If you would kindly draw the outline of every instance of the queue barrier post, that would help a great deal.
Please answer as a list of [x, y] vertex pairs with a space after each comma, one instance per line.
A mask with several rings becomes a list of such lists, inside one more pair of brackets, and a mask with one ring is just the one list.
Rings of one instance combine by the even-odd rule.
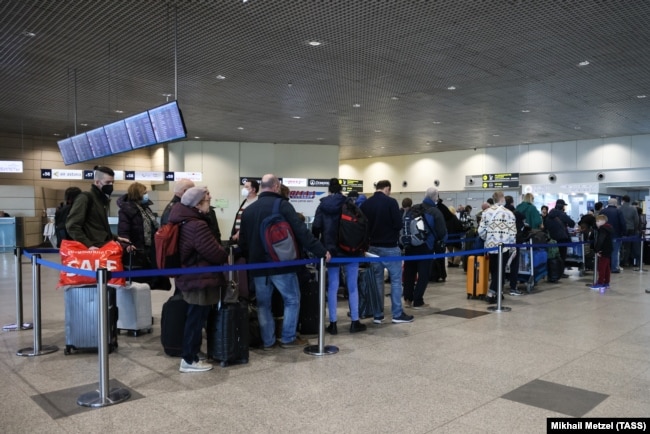
[[307, 354], [317, 356], [321, 356], [338, 353], [339, 349], [338, 347], [330, 345], [324, 345], [325, 325], [325, 259], [321, 257], [319, 268], [319, 324], [318, 345], [312, 345], [308, 346], [303, 350]]
[[109, 325], [108, 304], [108, 291], [107, 286], [108, 276], [108, 272], [106, 268], [97, 269], [97, 288], [99, 297], [98, 308], [98, 342], [99, 376], [99, 389], [85, 393], [78, 398], [77, 405], [96, 408], [103, 407], [123, 402], [131, 397], [131, 392], [124, 388], [114, 388], [109, 390], [108, 338]]
[[493, 312], [506, 312], [511, 311], [511, 308], [509, 307], [502, 306], [503, 280], [503, 244], [499, 242], [498, 247], [498, 279], [497, 306], [490, 306], [486, 309]]
[[16, 354], [19, 356], [25, 356], [29, 357], [47, 354], [57, 351], [59, 347], [52, 345], [42, 345], [41, 338], [41, 302], [40, 298], [41, 290], [41, 280], [40, 265], [38, 262], [40, 259], [40, 254], [34, 254], [31, 259], [32, 267], [33, 306], [33, 316], [34, 322], [33, 331], [34, 337], [34, 343], [33, 347], [29, 347], [18, 350]]
[[4, 331], [28, 330], [33, 328], [33, 323], [23, 323], [23, 296], [22, 292], [23, 288], [22, 269], [22, 248], [17, 246], [14, 250], [15, 262], [15, 280], [16, 302], [16, 322], [12, 324], [8, 324], [2, 327]]
[[644, 253], [645, 235], [642, 233], [640, 236], [639, 241], [640, 245], [639, 250], [640, 254], [639, 255], [639, 264], [636, 271], [640, 272], [640, 273], [648, 271], [643, 267], [644, 265], [644, 257], [643, 259]]

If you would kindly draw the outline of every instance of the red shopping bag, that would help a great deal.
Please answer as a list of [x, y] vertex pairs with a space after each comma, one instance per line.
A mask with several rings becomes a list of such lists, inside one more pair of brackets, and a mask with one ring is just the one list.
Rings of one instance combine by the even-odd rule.
[[[110, 241], [100, 248], [95, 250], [90, 250], [82, 243], [75, 241], [67, 240], [63, 240], [60, 248], [61, 264], [65, 266], [86, 270], [96, 270], [100, 268], [105, 268], [110, 271], [123, 271], [122, 256], [122, 248], [118, 242]], [[72, 273], [61, 271], [58, 286], [73, 285], [83, 285], [96, 283], [95, 277], [88, 277]], [[126, 282], [125, 278], [111, 278], [107, 283], [119, 286], [125, 286]]]

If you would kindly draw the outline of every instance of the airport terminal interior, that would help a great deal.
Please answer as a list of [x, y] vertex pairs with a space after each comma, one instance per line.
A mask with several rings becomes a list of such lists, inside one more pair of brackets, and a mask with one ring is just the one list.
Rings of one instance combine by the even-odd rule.
[[[55, 289], [59, 271], [41, 265], [41, 345], [59, 347], [56, 352], [33, 357], [16, 356], [16, 351], [34, 346], [34, 330], [0, 332], [0, 382], [4, 397], [0, 412], [4, 432], [301, 432], [518, 433], [545, 432], [548, 417], [647, 417], [650, 404], [650, 308], [650, 270], [626, 269], [612, 276], [611, 287], [603, 292], [588, 289], [594, 274], [574, 268], [566, 271], [569, 277], [552, 284], [542, 279], [528, 292], [515, 298], [506, 294], [500, 312], [489, 311], [486, 301], [467, 298], [463, 268], [449, 268], [446, 282], [429, 283], [424, 299], [431, 307], [423, 310], [405, 309], [416, 317], [414, 323], [390, 324], [390, 298], [385, 299], [387, 321], [379, 326], [367, 318], [368, 329], [365, 333], [347, 334], [347, 301], [341, 298], [338, 303], [339, 335], [324, 335], [324, 344], [338, 347], [336, 355], [312, 356], [299, 349], [280, 349], [270, 352], [251, 348], [249, 364], [215, 368], [208, 372], [183, 374], [178, 371], [179, 359], [164, 355], [160, 342], [160, 309], [172, 292], [152, 291], [153, 332], [137, 337], [120, 334], [117, 351], [108, 355], [110, 387], [130, 390], [131, 399], [98, 409], [76, 405], [79, 396], [98, 389], [99, 373], [97, 353], [64, 354], [65, 339], [63, 291]], [[9, 323], [16, 319], [15, 260], [13, 253], [1, 253], [0, 318]], [[32, 264], [22, 256], [24, 322], [32, 322]], [[58, 254], [43, 254], [43, 260], [58, 263]], [[317, 345], [317, 336], [310, 335], [310, 342]]]

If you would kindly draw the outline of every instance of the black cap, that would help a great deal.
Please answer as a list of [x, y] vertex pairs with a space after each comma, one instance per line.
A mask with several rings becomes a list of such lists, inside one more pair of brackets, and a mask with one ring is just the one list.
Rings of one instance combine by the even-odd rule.
[[357, 198], [359, 197], [359, 193], [356, 191], [350, 191], [347, 196], [349, 198]]
[[564, 208], [562, 207], [566, 206], [566, 202], [562, 199], [558, 199], [556, 202], [555, 208], [559, 209], [560, 208]]

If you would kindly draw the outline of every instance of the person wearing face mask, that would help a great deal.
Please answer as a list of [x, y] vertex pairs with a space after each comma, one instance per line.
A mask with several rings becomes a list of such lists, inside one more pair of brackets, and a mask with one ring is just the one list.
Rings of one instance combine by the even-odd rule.
[[82, 243], [91, 250], [98, 249], [108, 242], [115, 239], [121, 243], [130, 244], [129, 239], [113, 235], [108, 222], [108, 213], [110, 202], [110, 197], [113, 191], [114, 171], [106, 166], [94, 166], [94, 180], [90, 191], [78, 195], [71, 208], [66, 223], [66, 228], [71, 239]]
[[243, 212], [246, 208], [257, 200], [257, 195], [259, 191], [259, 182], [255, 180], [249, 180], [251, 181], [246, 181], [241, 191], [241, 196], [244, 198], [239, 208], [235, 218], [231, 232], [231, 240], [236, 243], [239, 239], [239, 233], [241, 222], [241, 217]]
[[[168, 218], [171, 223], [180, 224], [180, 231], [178, 248], [180, 254], [181, 268], [187, 268], [217, 266], [225, 263], [228, 255], [224, 249], [212, 234], [210, 229], [207, 216], [210, 210], [210, 196], [207, 187], [194, 187], [187, 190], [183, 195], [179, 204], [173, 207]], [[206, 323], [211, 306], [219, 302], [222, 288], [227, 284], [223, 272], [202, 272], [204, 273], [184, 274], [176, 277], [175, 284], [188, 304], [186, 321], [184, 329], [182, 356], [179, 370], [184, 373], [191, 372], [200, 372], [212, 369], [212, 364], [198, 359], [202, 341], [202, 330]]]
[[[123, 264], [138, 268], [147, 269], [156, 268], [154, 235], [159, 227], [154, 214], [150, 207], [154, 203], [150, 201], [146, 186], [138, 182], [135, 182], [129, 186], [127, 193], [118, 198], [117, 203], [119, 208], [118, 217], [118, 236], [130, 240], [131, 244], [126, 246], [123, 256]], [[152, 289], [170, 290], [171, 285], [168, 277], [162, 276], [158, 278], [140, 278], [135, 280], [150, 284]]]

